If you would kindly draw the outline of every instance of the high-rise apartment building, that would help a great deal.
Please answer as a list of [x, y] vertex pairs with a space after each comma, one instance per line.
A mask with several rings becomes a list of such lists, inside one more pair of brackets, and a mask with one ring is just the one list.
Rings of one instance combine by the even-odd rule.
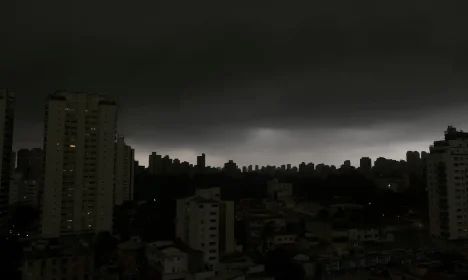
[[370, 174], [372, 169], [372, 160], [368, 157], [364, 157], [360, 159], [360, 172], [364, 174]]
[[45, 167], [43, 188], [41, 194], [42, 234], [47, 237], [55, 237], [61, 234], [88, 231], [110, 231], [112, 227], [114, 197], [115, 147], [117, 109], [116, 103], [100, 95], [81, 93], [73, 93], [60, 91], [50, 96], [47, 101], [45, 113], [44, 148]]
[[24, 174], [28, 172], [29, 166], [30, 149], [21, 149], [16, 152], [17, 157], [16, 168], [18, 172], [24, 175]]
[[224, 169], [223, 169], [226, 174], [231, 175], [235, 175], [238, 171], [239, 170], [236, 163], [232, 160], [229, 160], [228, 162], [224, 164]]
[[467, 190], [468, 184], [468, 133], [462, 132], [451, 126], [445, 132], [445, 139], [440, 141], [436, 141], [430, 147], [430, 153], [427, 157], [427, 184], [429, 204], [430, 232], [432, 237], [446, 239], [460, 239], [468, 237], [468, 194]]
[[44, 161], [43, 157], [43, 153], [42, 149], [38, 148], [34, 148], [30, 150], [28, 149], [20, 149], [17, 153], [17, 166], [16, 171], [22, 175], [24, 179], [31, 180], [39, 180], [42, 178]]
[[197, 167], [200, 169], [204, 169], [206, 166], [206, 157], [204, 153], [201, 154], [203, 155], [197, 156]]
[[220, 188], [211, 188], [209, 189], [197, 189], [195, 196], [177, 200], [176, 236], [194, 249], [204, 252], [204, 260], [206, 264], [214, 266], [218, 263], [221, 255], [235, 251], [234, 224], [235, 215], [234, 214], [234, 203], [231, 201], [224, 201], [220, 199]]
[[120, 205], [124, 202], [133, 200], [134, 190], [135, 163], [134, 156], [134, 150], [129, 146], [125, 142], [123, 137], [118, 137], [115, 146], [115, 178], [114, 201], [114, 205]]
[[0, 228], [2, 228], [6, 225], [8, 212], [7, 214], [9, 199], [9, 190], [12, 173], [12, 144], [13, 138], [14, 116], [15, 95], [10, 89], [0, 89], [0, 166]]
[[16, 168], [17, 155], [15, 151], [12, 151], [11, 156], [11, 167], [10, 171], [12, 175], [13, 173], [14, 175]]
[[148, 172], [151, 174], [162, 174], [163, 165], [162, 160], [162, 156], [157, 154], [158, 153], [154, 152], [153, 153], [149, 155], [149, 157]]
[[31, 180], [25, 179], [21, 173], [17, 172], [13, 174], [10, 184], [9, 199], [9, 204], [14, 204], [27, 205], [35, 208], [38, 207], [38, 191], [39, 181], [35, 180]]

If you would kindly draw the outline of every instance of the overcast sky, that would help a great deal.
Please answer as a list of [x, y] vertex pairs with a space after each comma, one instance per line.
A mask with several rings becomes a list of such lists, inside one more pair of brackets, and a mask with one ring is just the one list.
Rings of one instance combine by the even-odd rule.
[[232, 1], [74, 1], [38, 1], [26, 0], [1, 3], [0, 32], [0, 87], [9, 87], [17, 93], [17, 114], [15, 132], [15, 148], [42, 146], [43, 109], [46, 96], [58, 89], [105, 94], [119, 103], [119, 128], [136, 151], [137, 159], [147, 165], [147, 155], [153, 151], [194, 162], [198, 153], [207, 153], [207, 165], [220, 165], [231, 158], [240, 165], [255, 164], [297, 164], [303, 161], [339, 165], [348, 158], [356, 166], [361, 156], [403, 159], [407, 150], [427, 150], [432, 141], [442, 138], [444, 129], [450, 124], [468, 129], [468, 74], [466, 1], [430, 1], [426, 0], [368, 1], [331, 0], [323, 1], [249, 1], [225, 4]]

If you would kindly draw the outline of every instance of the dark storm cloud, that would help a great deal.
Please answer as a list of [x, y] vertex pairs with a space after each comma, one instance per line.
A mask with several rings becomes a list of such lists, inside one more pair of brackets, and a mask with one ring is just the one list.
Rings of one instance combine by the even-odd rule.
[[[19, 143], [35, 143], [31, 136], [41, 131], [42, 107], [36, 106], [47, 94], [61, 88], [78, 91], [103, 92], [120, 103], [120, 127], [136, 146], [146, 150], [170, 150], [185, 149], [218, 153], [236, 150], [261, 150], [261, 144], [276, 137], [267, 153], [285, 157], [294, 142], [295, 148], [313, 151], [331, 145], [341, 145], [343, 149], [351, 149], [364, 141], [344, 141], [342, 137], [350, 137], [348, 129], [354, 131], [352, 138], [368, 133], [369, 143], [392, 141], [422, 141], [421, 137], [433, 137], [432, 123], [424, 121], [457, 108], [464, 109], [468, 101], [466, 72], [468, 43], [465, 34], [468, 20], [463, 13], [466, 3], [451, 1], [334, 1], [276, 1], [227, 4], [219, 1], [198, 2], [192, 1], [153, 1], [134, 3], [119, 1], [50, 1], [45, 3], [34, 1], [12, 2], [2, 23], [0, 83], [18, 91], [18, 124], [29, 129], [16, 129]], [[439, 122], [438, 131], [455, 117], [451, 115]], [[405, 133], [408, 124], [414, 124], [414, 134]]]

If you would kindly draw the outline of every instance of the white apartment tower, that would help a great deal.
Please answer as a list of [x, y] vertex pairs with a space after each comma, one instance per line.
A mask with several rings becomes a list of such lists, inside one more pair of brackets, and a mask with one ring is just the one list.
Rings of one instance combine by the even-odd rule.
[[55, 237], [63, 234], [87, 231], [97, 232], [102, 231], [110, 231], [112, 227], [112, 222], [114, 198], [115, 146], [117, 109], [115, 102], [111, 101], [100, 95], [81, 93], [64, 92], [60, 91], [52, 95], [48, 98], [45, 111], [44, 154], [45, 165], [44, 172], [44, 184], [42, 192], [42, 234], [46, 237]]
[[450, 125], [445, 133], [445, 140], [436, 141], [430, 147], [430, 154], [427, 159], [427, 184], [429, 203], [430, 231], [432, 237], [443, 239], [457, 239], [468, 238], [468, 182], [467, 178], [468, 166], [468, 133], [462, 132], [451, 126]]
[[192, 248], [204, 252], [204, 262], [213, 266], [218, 262], [221, 254], [235, 252], [234, 223], [234, 203], [231, 201], [222, 201], [220, 198], [220, 188], [211, 188], [209, 189], [197, 189], [195, 196], [177, 200], [176, 237], [179, 238]]
[[134, 188], [134, 150], [129, 146], [125, 142], [123, 137], [118, 137], [115, 146], [115, 178], [114, 201], [114, 205], [120, 205], [124, 202], [133, 200]]
[[9, 202], [10, 184], [12, 173], [12, 159], [13, 155], [12, 150], [14, 114], [15, 95], [10, 89], [0, 89], [0, 154], [1, 158], [0, 163], [0, 228], [3, 228], [7, 222], [7, 209]]

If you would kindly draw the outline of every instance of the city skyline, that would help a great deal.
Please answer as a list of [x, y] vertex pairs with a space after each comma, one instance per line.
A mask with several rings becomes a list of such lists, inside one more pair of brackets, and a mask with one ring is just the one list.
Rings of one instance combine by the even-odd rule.
[[[220, 165], [230, 159], [242, 165], [310, 161], [337, 165], [347, 159], [355, 163], [361, 156], [403, 158], [406, 150], [424, 150], [446, 125], [465, 127], [468, 122], [465, 112], [468, 104], [466, 66], [464, 28], [468, 22], [460, 10], [442, 3], [436, 7], [425, 1], [393, 1], [387, 6], [372, 4], [361, 6], [344, 1], [296, 4], [270, 1], [268, 6], [253, 4], [246, 7], [219, 3], [183, 3], [184, 9], [170, 3], [143, 3], [136, 9], [116, 1], [91, 6], [82, 1], [71, 8], [69, 3], [48, 3], [27, 9], [17, 6], [4, 18], [8, 23], [0, 53], [5, 58], [0, 69], [0, 85], [16, 91], [18, 100], [14, 149], [40, 146], [43, 116], [42, 109], [45, 97], [59, 89], [105, 94], [119, 104], [119, 127], [136, 151], [136, 158], [146, 164], [148, 154], [154, 151], [194, 163], [198, 154], [207, 153], [207, 165]], [[104, 21], [101, 14], [110, 5], [114, 12]]]
[[[207, 153], [207, 166], [221, 167], [231, 159], [240, 166], [256, 165], [265, 166], [269, 165], [274, 166], [278, 166], [289, 163], [296, 167], [302, 162], [311, 162], [318, 164], [334, 165], [339, 167], [345, 160], [350, 160], [352, 166], [359, 167], [359, 160], [363, 157], [370, 157], [373, 161], [380, 157], [396, 160], [406, 160], [406, 151], [428, 151], [428, 147], [433, 140], [423, 141], [412, 141], [400, 143], [376, 144], [368, 143], [370, 147], [364, 147], [358, 144], [358, 148], [352, 150], [344, 148], [335, 147], [331, 144], [327, 146], [325, 142], [328, 139], [319, 139], [319, 143], [322, 149], [328, 151], [323, 153], [306, 153], [299, 151], [271, 161], [269, 160], [276, 157], [273, 150], [274, 146], [266, 147], [263, 151], [254, 153], [259, 160], [248, 161], [248, 157], [244, 154], [239, 155], [236, 151], [229, 153], [225, 155], [217, 153], [211, 154]], [[197, 157], [206, 151], [185, 148], [177, 149], [173, 149], [165, 147], [159, 148], [155, 146], [144, 147], [140, 143], [145, 141], [138, 141], [133, 138], [126, 136], [126, 140], [131, 146], [135, 147], [135, 159], [139, 161], [140, 165], [148, 166], [148, 155], [154, 151], [163, 156], [167, 155], [174, 160], [176, 158], [182, 161], [186, 161], [192, 164], [196, 164]], [[13, 149], [17, 151], [24, 148], [28, 149], [33, 148], [42, 148], [43, 144], [40, 140], [33, 143], [26, 144], [21, 138], [24, 131], [19, 128], [19, 124], [15, 124]], [[350, 142], [366, 141], [366, 138], [374, 140], [375, 135], [372, 130], [356, 131], [350, 129], [342, 131], [342, 135], [353, 138]], [[263, 143], [268, 145], [269, 137], [279, 134], [276, 130], [264, 128], [257, 131], [254, 136], [254, 140], [259, 144]], [[279, 135], [279, 141], [281, 147], [286, 149], [284, 140], [288, 140], [297, 143], [302, 140], [295, 138], [289, 138], [284, 135]], [[385, 142], [388, 135], [394, 132], [390, 130], [378, 136], [376, 140]], [[441, 129], [447, 126], [442, 124], [433, 135], [428, 133], [432, 139], [437, 138]], [[42, 139], [43, 133], [41, 130], [35, 139]], [[35, 126], [42, 130], [43, 122], [39, 123]], [[21, 105], [18, 101], [16, 107], [21, 109]], [[120, 108], [126, 105], [119, 106], [119, 112], [124, 111]], [[122, 127], [120, 119], [117, 127]], [[303, 149], [307, 150], [315, 147], [306, 147]], [[326, 134], [327, 130], [322, 130], [321, 133]], [[412, 127], [406, 126], [407, 131]], [[29, 131], [29, 138], [33, 133]], [[120, 133], [126, 135], [125, 130]], [[464, 127], [459, 125], [454, 125], [457, 127]], [[330, 155], [325, 154], [330, 151]], [[47, 93], [46, 97], [51, 95]], [[18, 100], [18, 93], [16, 97]]]

